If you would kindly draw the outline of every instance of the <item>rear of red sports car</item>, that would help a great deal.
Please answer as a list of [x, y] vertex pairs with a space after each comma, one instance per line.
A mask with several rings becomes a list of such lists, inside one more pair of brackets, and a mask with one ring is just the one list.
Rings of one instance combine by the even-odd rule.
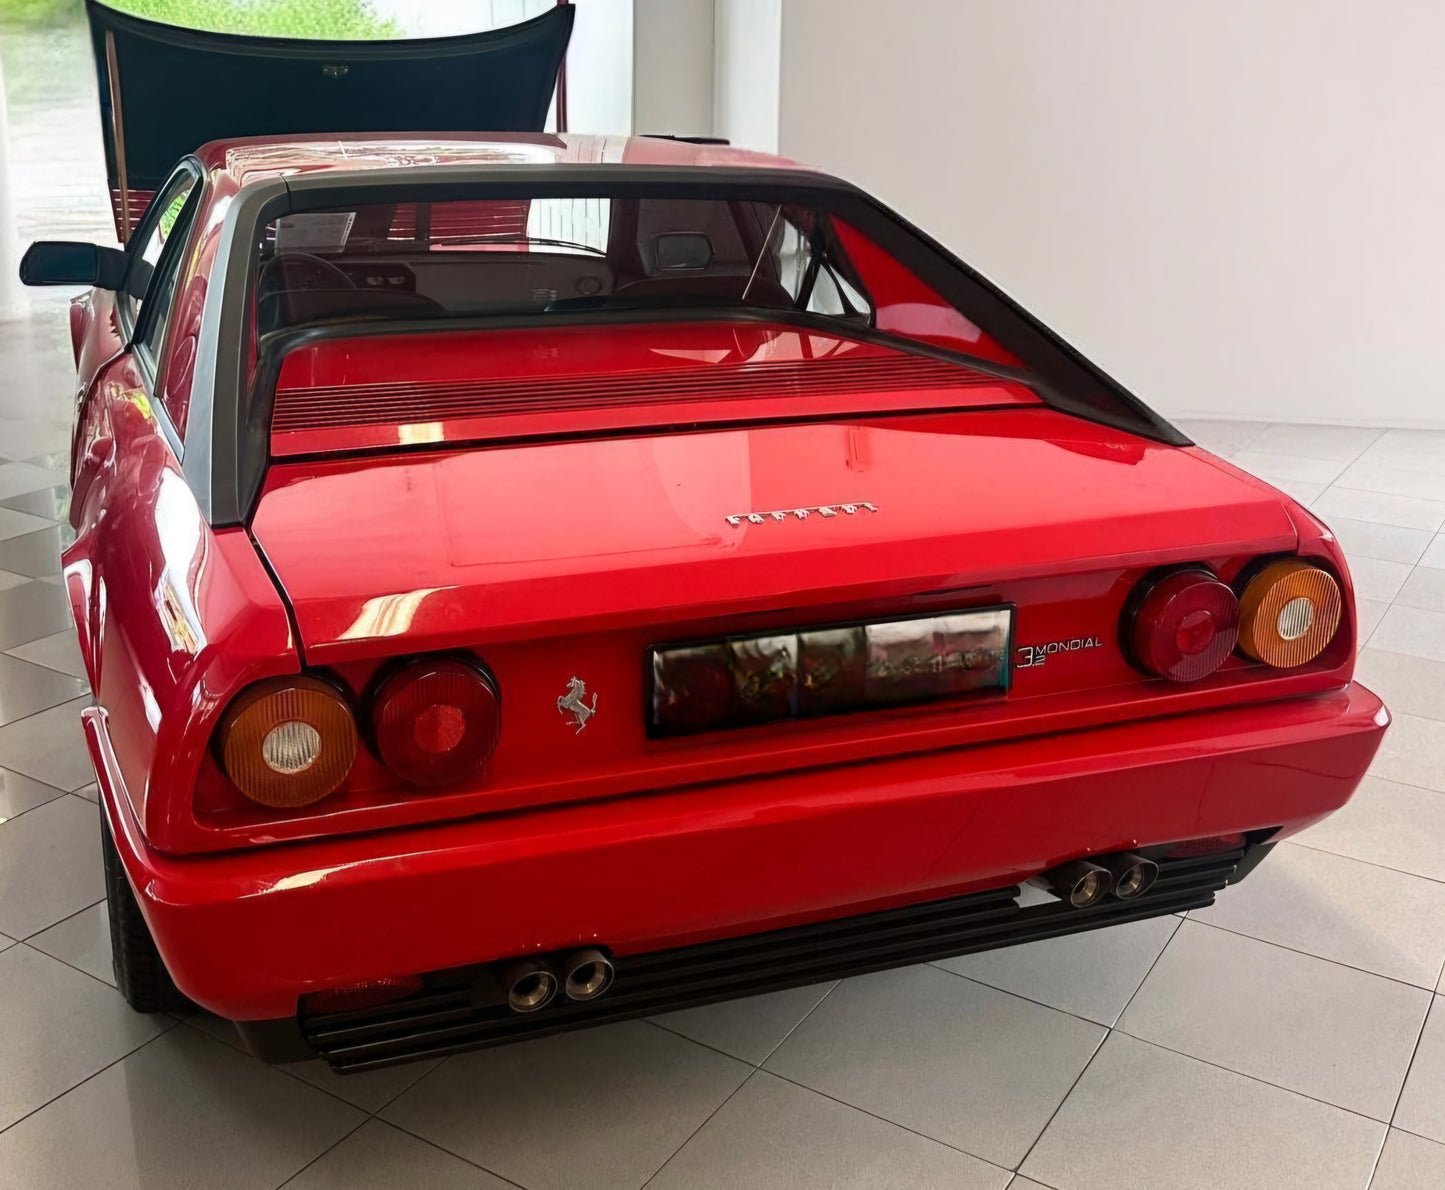
[[[1258, 863], [1274, 842], [1342, 805], [1365, 771], [1388, 721], [1380, 701], [1351, 679], [1357, 632], [1349, 575], [1335, 538], [1299, 504], [1185, 441], [936, 246], [848, 187], [798, 172], [704, 167], [690, 148], [687, 166], [512, 166], [535, 173], [316, 169], [314, 183], [241, 180], [210, 167], [190, 270], [212, 270], [195, 306], [190, 425], [183, 462], [158, 447], [145, 470], [153, 505], [115, 500], [107, 537], [83, 526], [67, 570], [100, 700], [86, 721], [119, 867], [170, 980], [273, 1056], [315, 1050], [345, 1071], [1200, 907]], [[100, 641], [108, 624], [149, 617], [169, 642], [168, 679], [147, 673], [137, 650]], [[129, 549], [161, 559], [149, 578], [125, 573], [116, 544]], [[114, 410], [116, 439], [146, 432], [132, 401]], [[172, 326], [168, 354], [193, 332]]]

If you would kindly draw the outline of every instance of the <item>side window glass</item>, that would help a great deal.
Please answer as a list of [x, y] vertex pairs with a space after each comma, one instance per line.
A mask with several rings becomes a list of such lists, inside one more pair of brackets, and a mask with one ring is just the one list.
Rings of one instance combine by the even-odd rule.
[[[137, 238], [130, 248], [130, 260], [120, 298], [123, 312], [130, 326], [135, 326], [149, 307], [148, 295], [168, 299], [174, 292], [174, 268], [172, 274], [169, 296], [164, 294], [165, 284], [153, 284], [166, 246], [173, 234], [183, 237], [188, 223], [181, 218], [189, 198], [200, 181], [195, 175], [188, 171], [178, 174], [154, 200], [137, 230]], [[150, 320], [156, 338], [163, 332], [164, 316]], [[153, 358], [155, 344], [148, 344]]]

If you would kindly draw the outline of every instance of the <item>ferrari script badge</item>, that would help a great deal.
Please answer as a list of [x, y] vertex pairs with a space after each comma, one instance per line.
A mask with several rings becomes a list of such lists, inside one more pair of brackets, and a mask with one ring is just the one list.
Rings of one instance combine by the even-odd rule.
[[813, 513], [825, 518], [837, 517], [840, 512], [850, 517], [861, 511], [877, 514], [878, 508], [870, 502], [852, 502], [820, 506], [810, 506], [788, 509], [727, 515], [724, 519], [730, 526], [739, 527], [745, 521], [752, 524], [762, 524], [769, 520], [781, 523], [791, 517], [798, 520], [807, 520]]
[[596, 713], [597, 695], [593, 693], [590, 706], [584, 701], [587, 692], [584, 681], [574, 676], [569, 680], [567, 692], [556, 700], [557, 709], [564, 717], [573, 716], [577, 734], [584, 729], [588, 721]]

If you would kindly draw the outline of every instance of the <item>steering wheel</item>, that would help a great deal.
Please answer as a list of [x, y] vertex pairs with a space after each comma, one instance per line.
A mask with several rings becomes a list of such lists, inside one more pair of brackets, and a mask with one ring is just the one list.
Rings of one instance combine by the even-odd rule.
[[327, 290], [356, 288], [355, 282], [342, 270], [330, 261], [308, 253], [292, 251], [276, 254], [264, 268], [258, 282], [258, 295], [263, 297], [273, 292], [284, 290]]

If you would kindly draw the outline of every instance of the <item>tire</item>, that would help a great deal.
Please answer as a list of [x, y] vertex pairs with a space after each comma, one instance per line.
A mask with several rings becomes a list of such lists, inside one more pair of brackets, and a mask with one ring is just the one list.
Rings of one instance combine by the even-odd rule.
[[145, 1014], [184, 1010], [193, 1006], [175, 986], [156, 947], [120, 861], [103, 808], [101, 814], [101, 837], [107, 909], [111, 942], [113, 971], [118, 988], [126, 1001], [135, 1011]]

